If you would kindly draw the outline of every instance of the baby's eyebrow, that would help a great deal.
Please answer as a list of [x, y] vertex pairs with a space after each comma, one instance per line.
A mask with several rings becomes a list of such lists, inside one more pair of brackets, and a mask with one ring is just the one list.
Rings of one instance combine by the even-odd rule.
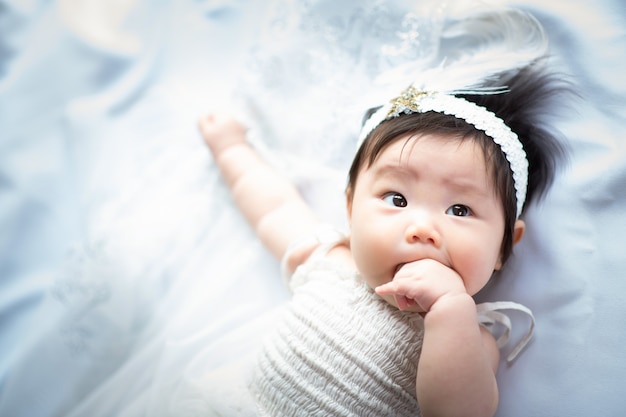
[[400, 165], [394, 164], [388, 163], [390, 164], [384, 164], [375, 168], [374, 173], [376, 176], [385, 177], [387, 176], [392, 177], [400, 177], [404, 178], [408, 177], [417, 178], [419, 174], [413, 170], [409, 168], [404, 167]]
[[454, 188], [465, 189], [469, 189], [478, 191], [482, 191], [483, 189], [474, 179], [468, 178], [461, 175], [455, 175], [443, 179], [444, 183]]
[[462, 194], [466, 195], [470, 194], [475, 195], [481, 198], [492, 198], [491, 188], [477, 184], [475, 181], [470, 180], [463, 177], [456, 177], [456, 178], [445, 180], [446, 185]]

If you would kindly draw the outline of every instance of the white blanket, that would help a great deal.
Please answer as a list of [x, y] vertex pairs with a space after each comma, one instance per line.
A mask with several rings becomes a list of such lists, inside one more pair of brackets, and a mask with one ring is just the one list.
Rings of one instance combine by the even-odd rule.
[[[234, 110], [254, 128], [256, 140], [270, 160], [295, 181], [322, 219], [344, 227], [342, 190], [365, 104], [356, 99], [377, 73], [413, 53], [413, 58], [431, 54], [438, 9], [421, 8], [410, 15], [410, 1], [275, 1], [229, 0], [15, 1], [0, 3], [0, 416], [105, 416], [206, 415], [236, 389], [254, 346], [275, 308], [288, 299], [275, 260], [264, 250], [236, 210], [196, 129], [196, 118], [210, 109]], [[617, 416], [626, 408], [624, 392], [626, 332], [621, 327], [626, 318], [626, 257], [624, 252], [626, 189], [626, 54], [626, 10], [620, 0], [562, 0], [547, 2], [529, 0], [514, 3], [536, 14], [550, 37], [553, 62], [578, 82], [582, 98], [567, 105], [566, 117], [557, 122], [571, 148], [571, 158], [545, 202], [526, 211], [528, 230], [511, 260], [479, 298], [483, 300], [511, 300], [530, 306], [538, 320], [533, 341], [513, 365], [502, 364], [498, 375], [501, 395], [498, 416]], [[219, 374], [223, 392], [207, 389]]]

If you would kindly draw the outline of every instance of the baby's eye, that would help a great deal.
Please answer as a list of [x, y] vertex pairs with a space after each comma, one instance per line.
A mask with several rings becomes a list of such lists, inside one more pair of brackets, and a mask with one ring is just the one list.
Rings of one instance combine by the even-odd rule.
[[446, 214], [454, 216], [464, 217], [465, 216], [470, 216], [472, 213], [471, 209], [467, 206], [460, 204], [457, 204], [453, 205], [447, 209]]
[[384, 195], [382, 200], [386, 202], [386, 203], [395, 207], [406, 207], [408, 203], [404, 196], [402, 194], [395, 192], [391, 192]]

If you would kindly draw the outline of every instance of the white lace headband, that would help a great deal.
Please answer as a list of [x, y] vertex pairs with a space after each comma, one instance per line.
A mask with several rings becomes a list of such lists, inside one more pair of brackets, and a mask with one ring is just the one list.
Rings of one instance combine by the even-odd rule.
[[435, 92], [423, 92], [410, 85], [400, 96], [393, 99], [374, 113], [364, 124], [359, 137], [358, 147], [362, 144], [365, 139], [379, 124], [386, 120], [397, 117], [403, 113], [409, 114], [433, 111], [453, 116], [464, 120], [492, 138], [495, 143], [499, 145], [509, 163], [513, 178], [516, 191], [517, 209], [517, 218], [521, 213], [526, 197], [528, 174], [528, 163], [526, 154], [518, 137], [504, 122], [493, 113], [484, 108], [464, 99], [451, 95]]

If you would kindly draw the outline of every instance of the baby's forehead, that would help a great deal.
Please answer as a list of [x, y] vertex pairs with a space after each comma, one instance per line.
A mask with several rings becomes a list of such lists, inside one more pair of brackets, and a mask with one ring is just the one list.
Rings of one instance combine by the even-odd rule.
[[447, 160], [453, 157], [459, 162], [466, 161], [486, 167], [489, 160], [490, 152], [486, 152], [478, 139], [470, 136], [464, 137], [454, 134], [428, 133], [423, 133], [419, 134], [410, 134], [402, 135], [389, 142], [384, 146], [379, 149], [377, 155], [373, 155], [372, 161], [381, 160], [396, 159], [401, 163], [408, 163], [414, 154], [427, 153], [430, 158], [438, 160]]
[[451, 174], [466, 175], [471, 172], [473, 176], [484, 177], [491, 176], [487, 164], [487, 160], [479, 143], [472, 140], [465, 140], [441, 138], [436, 135], [423, 135], [419, 137], [410, 137], [401, 139], [394, 142], [382, 149], [373, 161], [372, 166], [391, 168], [395, 167], [408, 170], [419, 169], [423, 166], [433, 170], [446, 168]]

